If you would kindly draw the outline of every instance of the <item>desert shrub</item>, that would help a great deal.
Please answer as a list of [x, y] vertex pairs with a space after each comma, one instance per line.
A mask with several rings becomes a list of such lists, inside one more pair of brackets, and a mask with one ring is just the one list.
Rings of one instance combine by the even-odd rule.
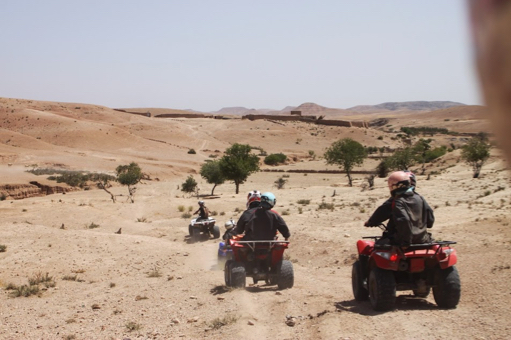
[[310, 204], [310, 200], [308, 199], [301, 199], [297, 201], [297, 203], [302, 205], [306, 205]]
[[303, 208], [302, 207], [298, 207], [298, 213], [301, 214], [303, 213]]
[[0, 252], [6, 252], [7, 246], [2, 244], [0, 244]]
[[284, 186], [287, 182], [287, 180], [282, 177], [279, 178], [275, 181], [274, 182], [275, 186], [277, 189], [281, 189], [285, 187]]
[[190, 154], [196, 154], [196, 151], [192, 148], [193, 149], [189, 149], [187, 153]]
[[185, 208], [183, 205], [179, 205], [178, 207], [178, 211], [180, 212], [184, 212]]
[[447, 150], [448, 149], [444, 146], [440, 146], [442, 147], [438, 147], [431, 150], [427, 150], [425, 153], [424, 160], [426, 163], [431, 162], [431, 161], [440, 157], [446, 154]]
[[140, 330], [142, 326], [139, 324], [135, 322], [129, 321], [131, 322], [126, 323], [126, 325], [125, 326], [128, 331], [128, 332], [137, 331], [135, 330]]
[[216, 318], [210, 322], [209, 326], [213, 329], [218, 329], [224, 326], [235, 323], [237, 322], [238, 318], [236, 315], [227, 315], [221, 318], [220, 317]]
[[383, 140], [383, 136], [378, 136], [377, 139], [379, 140]]
[[0, 201], [2, 201], [6, 200], [6, 196], [3, 192], [0, 196]]
[[53, 277], [49, 276], [49, 273], [47, 273], [43, 274], [42, 272], [38, 272], [32, 277], [28, 279], [29, 285], [37, 285], [41, 283], [49, 282], [53, 281]]
[[188, 219], [192, 217], [192, 214], [188, 212], [186, 212], [182, 214], [181, 217], [181, 218], [186, 219]]
[[77, 171], [63, 170], [47, 168], [42, 168], [38, 169], [26, 170], [35, 175], [52, 175], [47, 178], [55, 181], [58, 183], [65, 183], [71, 186], [83, 188], [87, 183], [89, 181], [95, 182], [102, 181], [113, 181], [117, 179], [113, 176], [102, 173], [92, 173], [85, 171]]
[[155, 278], [163, 276], [159, 268], [155, 266], [152, 270], [147, 273], [149, 278]]
[[141, 218], [137, 218], [137, 222], [147, 222], [147, 218], [143, 217]]
[[185, 181], [185, 182], [182, 183], [181, 187], [181, 191], [185, 192], [186, 193], [191, 193], [195, 192], [197, 187], [197, 183], [195, 179], [194, 179], [192, 175], [189, 175]]
[[188, 206], [187, 210], [188, 212], [192, 212], [193, 210], [193, 206]]
[[281, 215], [285, 215], [284, 216], [291, 214], [290, 213], [289, 209], [282, 211]]
[[11, 287], [10, 297], [28, 297], [32, 295], [35, 295], [39, 293], [39, 286], [37, 285], [20, 285], [22, 286], [17, 286]]
[[401, 127], [401, 129], [400, 130], [408, 135], [414, 136], [412, 135], [427, 134], [431, 135], [438, 134], [447, 134], [449, 133], [448, 129], [444, 128], [428, 127]]
[[334, 204], [332, 203], [321, 202], [318, 206], [318, 209], [325, 209], [332, 210], [333, 212], [334, 208]]
[[378, 147], [374, 146], [368, 146], [370, 147], [365, 147], [365, 149], [368, 155], [369, 154], [373, 154], [378, 152]]
[[66, 275], [62, 277], [62, 280], [71, 281], [77, 281], [77, 275]]
[[279, 154], [271, 154], [265, 157], [264, 162], [265, 164], [270, 165], [276, 165], [282, 163], [283, 163], [287, 160], [287, 156], [282, 153], [277, 153]]
[[384, 160], [383, 160], [377, 165], [376, 170], [376, 172], [379, 178], [383, 178], [387, 177], [387, 176], [390, 171], [389, 163]]
[[88, 225], [86, 225], [86, 228], [91, 229], [99, 228], [101, 226], [97, 224], [96, 224], [93, 222], [92, 222]]

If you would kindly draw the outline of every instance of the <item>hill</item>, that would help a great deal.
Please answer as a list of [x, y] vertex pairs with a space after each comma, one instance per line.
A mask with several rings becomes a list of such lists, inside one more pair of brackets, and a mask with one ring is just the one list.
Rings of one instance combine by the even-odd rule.
[[394, 111], [430, 111], [447, 108], [455, 106], [461, 106], [466, 104], [448, 101], [409, 101], [407, 102], [388, 102], [376, 105], [361, 105], [352, 107], [347, 109], [347, 110], [359, 112], [371, 112]]

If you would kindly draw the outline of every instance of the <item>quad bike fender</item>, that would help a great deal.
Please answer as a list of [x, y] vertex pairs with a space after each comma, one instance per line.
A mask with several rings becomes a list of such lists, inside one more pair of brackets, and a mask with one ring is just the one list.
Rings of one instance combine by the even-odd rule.
[[370, 255], [374, 246], [374, 241], [366, 240], [358, 240], [357, 243], [357, 248], [359, 255]]
[[455, 250], [454, 249], [450, 249], [453, 251], [449, 254], [441, 253], [440, 255], [441, 259], [439, 260], [439, 264], [441, 269], [445, 269], [449, 267], [454, 266], [457, 262], [457, 254]]

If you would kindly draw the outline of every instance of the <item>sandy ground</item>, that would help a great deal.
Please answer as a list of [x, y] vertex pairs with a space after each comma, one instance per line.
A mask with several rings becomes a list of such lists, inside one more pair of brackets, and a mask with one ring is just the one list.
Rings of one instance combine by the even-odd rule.
[[[472, 179], [470, 168], [459, 161], [458, 150], [427, 168], [440, 174], [418, 176], [418, 190], [434, 208], [437, 221], [432, 231], [436, 238], [457, 241], [458, 267], [462, 284], [461, 301], [455, 310], [438, 309], [432, 297], [417, 300], [404, 291], [399, 296], [395, 310], [383, 313], [374, 312], [368, 302], [355, 302], [351, 288], [351, 267], [356, 254], [355, 242], [361, 237], [380, 234], [377, 229], [363, 228], [363, 223], [374, 209], [388, 197], [385, 179], [376, 179], [374, 191], [365, 189], [364, 175], [355, 176], [354, 187], [348, 187], [345, 175], [300, 174], [288, 173], [285, 189], [277, 190], [272, 183], [283, 174], [260, 172], [251, 176], [236, 196], [233, 184], [227, 183], [215, 188], [216, 198], [205, 200], [221, 226], [230, 218], [238, 219], [247, 190], [274, 191], [278, 199], [276, 210], [283, 214], [292, 234], [288, 255], [296, 271], [294, 288], [281, 291], [261, 283], [243, 289], [227, 289], [222, 272], [217, 265], [218, 240], [210, 239], [191, 244], [188, 237], [189, 218], [183, 218], [178, 206], [197, 208], [197, 199], [183, 194], [178, 188], [188, 174], [198, 170], [200, 162], [216, 149], [223, 150], [236, 138], [240, 142], [261, 141], [247, 131], [269, 131], [261, 146], [271, 152], [283, 147], [305, 157], [312, 144], [319, 151], [338, 137], [355, 136], [378, 142], [379, 131], [325, 130], [322, 140], [299, 132], [303, 125], [279, 127], [287, 136], [287, 141], [260, 121], [245, 129], [246, 137], [229, 132], [234, 122], [215, 122], [206, 133], [199, 122], [179, 121], [146, 125], [137, 117], [114, 116], [114, 123], [98, 120], [93, 124], [120, 125], [118, 134], [127, 134], [129, 147], [109, 146], [108, 138], [92, 143], [86, 137], [57, 145], [50, 143], [51, 136], [31, 137], [25, 125], [24, 132], [2, 126], [0, 153], [5, 159], [0, 165], [3, 183], [22, 183], [32, 177], [23, 171], [32, 163], [49, 164], [63, 163], [67, 168], [108, 170], [128, 159], [138, 160], [152, 177], [162, 178], [138, 184], [134, 204], [120, 200], [114, 204], [102, 190], [79, 191], [18, 200], [0, 201], [0, 244], [7, 247], [0, 255], [0, 339], [270, 339], [366, 339], [399, 337], [405, 339], [508, 339], [511, 333], [511, 294], [507, 285], [511, 275], [511, 203], [510, 174], [497, 151], [486, 165], [479, 180]], [[10, 297], [9, 284], [22, 285], [39, 273], [48, 274], [56, 284], [30, 297]], [[286, 170], [293, 167], [326, 168], [322, 160], [310, 161], [305, 159], [282, 167]], [[197, 160], [191, 161], [184, 144], [197, 144]], [[158, 151], [149, 148], [147, 138], [166, 140]], [[171, 140], [164, 128], [182, 132], [186, 124], [188, 131]], [[196, 176], [203, 193], [209, 193], [211, 186]], [[334, 210], [318, 210], [322, 201], [336, 205]], [[293, 327], [286, 324], [286, 317], [297, 318]], [[115, 194], [127, 193], [126, 188], [114, 187]], [[296, 201], [309, 198], [310, 203], [302, 206]], [[38, 143], [46, 143], [35, 152]]]

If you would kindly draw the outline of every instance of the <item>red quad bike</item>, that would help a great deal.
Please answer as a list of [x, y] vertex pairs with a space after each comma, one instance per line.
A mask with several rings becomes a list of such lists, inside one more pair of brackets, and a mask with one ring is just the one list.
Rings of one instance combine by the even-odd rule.
[[233, 259], [227, 260], [224, 269], [225, 285], [231, 287], [242, 288], [246, 286], [246, 277], [252, 277], [254, 284], [261, 280], [265, 280], [266, 284], [273, 285], [278, 285], [278, 289], [283, 289], [292, 288], [294, 284], [294, 274], [293, 267], [291, 262], [283, 259], [283, 253], [288, 247], [290, 241], [280, 241], [276, 240], [262, 241], [242, 241], [240, 236], [235, 236], [234, 239], [229, 240], [233, 253]]
[[[441, 308], [451, 309], [456, 307], [459, 301], [461, 288], [459, 275], [455, 265], [457, 261], [456, 250], [450, 247], [455, 241], [443, 241], [424, 244], [412, 244], [407, 248], [386, 244], [380, 245], [375, 243], [382, 236], [362, 237], [370, 240], [357, 240], [357, 246], [359, 257], [352, 267], [352, 286], [355, 300], [362, 301], [369, 299], [374, 310], [383, 311], [394, 309], [396, 299], [396, 291], [412, 290], [415, 297], [426, 298], [432, 289], [435, 302]], [[386, 230], [385, 225], [379, 225], [381, 229]]]

